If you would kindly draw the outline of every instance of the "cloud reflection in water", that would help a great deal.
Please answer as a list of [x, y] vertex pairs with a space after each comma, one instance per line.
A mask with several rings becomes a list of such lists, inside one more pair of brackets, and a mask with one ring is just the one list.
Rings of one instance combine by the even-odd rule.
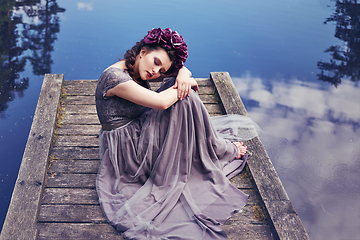
[[360, 106], [360, 88], [358, 83], [344, 81], [337, 88], [318, 83], [303, 82], [299, 80], [267, 81], [247, 74], [239, 78], [232, 78], [251, 118], [256, 121], [265, 133], [261, 138], [290, 198], [302, 220], [310, 236], [314, 239], [353, 239], [360, 234], [359, 226], [360, 212]]

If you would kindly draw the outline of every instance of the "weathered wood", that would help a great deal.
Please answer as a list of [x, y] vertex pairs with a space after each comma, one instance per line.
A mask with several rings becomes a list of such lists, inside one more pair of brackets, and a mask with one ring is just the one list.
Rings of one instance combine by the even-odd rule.
[[255, 215], [254, 207], [258, 207], [256, 213], [257, 215], [261, 215], [260, 214], [264, 216], [264, 214], [262, 210], [259, 205], [260, 204], [247, 204], [241, 211], [234, 213], [230, 219], [228, 219], [224, 225], [231, 225], [248, 224], [267, 225], [266, 220], [267, 219], [261, 218], [261, 219], [256, 216]]
[[[45, 188], [45, 190], [42, 203], [47, 204], [70, 204], [68, 205], [75, 204], [98, 204], [96, 188]], [[249, 195], [248, 205], [253, 205], [258, 204], [258, 198], [256, 193], [254, 189], [242, 189], [243, 192]]]
[[[69, 114], [96, 114], [96, 109], [95, 105], [66, 105], [66, 113]], [[221, 113], [221, 109], [218, 104], [210, 103], [206, 103], [204, 104], [209, 113], [216, 113], [220, 114]]]
[[[95, 97], [93, 96], [68, 96], [62, 100], [64, 104], [69, 105], [95, 105]], [[199, 96], [203, 103], [211, 103], [216, 104], [220, 101], [219, 100], [217, 96], [213, 94], [214, 90], [213, 88], [209, 88], [206, 90], [211, 91], [212, 94], [200, 94]], [[82, 106], [77, 106], [80, 107]]]
[[239, 114], [243, 115], [248, 116], [248, 115], [241, 99], [230, 77], [229, 73], [225, 72], [211, 72], [210, 75], [211, 79], [213, 82], [220, 99], [221, 100], [219, 104], [221, 104], [225, 112], [225, 114]]
[[[292, 204], [288, 204], [290, 201], [288, 196], [263, 145], [258, 137], [246, 142], [249, 151], [253, 152], [253, 156], [249, 159], [248, 164], [252, 177], [267, 210], [271, 223], [273, 226], [280, 239], [309, 239], [304, 227]], [[228, 73], [211, 73], [210, 76], [216, 87], [216, 89], [220, 97], [224, 111], [228, 114], [239, 114], [248, 116], [247, 112]], [[281, 211], [280, 208], [286, 206], [285, 210]]]
[[62, 107], [66, 109], [66, 114], [91, 114], [95, 115], [97, 114], [95, 105], [66, 105], [66, 107]]
[[50, 167], [49, 168], [49, 172], [51, 173], [55, 172], [60, 173], [88, 173], [92, 174], [93, 173], [97, 173], [98, 169], [100, 165], [100, 161], [98, 160], [53, 160]]
[[[63, 85], [68, 95], [64, 95], [60, 102], [61, 106], [62, 119], [57, 125], [54, 144], [50, 153], [49, 164], [47, 174], [42, 175], [46, 180], [39, 189], [43, 191], [41, 198], [42, 203], [37, 210], [38, 239], [122, 239], [117, 233], [107, 222], [98, 203], [95, 181], [100, 163], [99, 158], [98, 136], [100, 127], [96, 114], [94, 96], [97, 80], [64, 81]], [[228, 235], [228, 239], [290, 239], [308, 239], [304, 228], [291, 229], [291, 227], [303, 226], [284, 190], [260, 140], [256, 138], [246, 143], [253, 155], [244, 171], [231, 180], [232, 184], [250, 196], [247, 204], [241, 211], [234, 214], [225, 224], [223, 228]], [[200, 87], [200, 98], [211, 115], [232, 114], [247, 114], [245, 109], [229, 75], [225, 73], [211, 73], [210, 79], [196, 79]], [[151, 83], [152, 90], [160, 83]], [[26, 237], [21, 239], [35, 239]]]
[[57, 110], [63, 79], [63, 75], [46, 74], [44, 79], [31, 128], [23, 157], [10, 204], [0, 237], [1, 240], [16, 239], [36, 239], [37, 233], [36, 222], [38, 210], [46, 172], [48, 158], [51, 145], [51, 140], [53, 136], [54, 126], [56, 119]]
[[72, 174], [54, 172], [50, 174], [49, 173], [46, 186], [50, 188], [95, 188], [95, 183], [97, 175], [96, 173], [92, 174], [76, 174], [70, 173]]
[[[44, 193], [43, 199], [42, 200], [42, 204], [69, 204], [73, 205], [86, 204], [90, 204], [94, 205], [98, 204], [98, 198], [96, 190], [91, 188], [45, 188]], [[51, 206], [55, 206], [57, 205], [53, 205]]]
[[[73, 95], [76, 96], [93, 96], [95, 95], [96, 83], [91, 83], [87, 84], [83, 83], [84, 84], [80, 87], [78, 87], [71, 85], [70, 84], [67, 88], [66, 86], [66, 93], [71, 96]], [[199, 88], [199, 94], [214, 94], [215, 92], [214, 86], [208, 85], [204, 85]]]
[[109, 240], [124, 240], [117, 232], [113, 227], [106, 223], [105, 224], [83, 223], [38, 223], [39, 233], [39, 240], [62, 240], [66, 239], [89, 240], [94, 239]]
[[75, 105], [88, 104], [95, 105], [95, 97], [93, 95], [89, 96], [90, 95], [82, 96], [75, 96], [71, 95], [64, 98], [62, 99], [63, 103], [68, 104]]
[[[51, 204], [47, 205], [41, 205], [39, 217], [39, 222], [64, 222], [75, 223], [73, 222], [82, 223], [105, 223], [107, 222], [101, 210], [100, 205], [84, 204], [78, 205], [70, 204], [58, 205]], [[226, 225], [232, 225], [245, 224], [243, 225], [252, 224], [263, 225], [267, 224], [263, 221], [260, 221], [254, 218], [253, 211], [253, 205], [246, 205], [239, 214], [235, 214], [233, 219], [237, 221], [233, 221]], [[238, 216], [239, 220], [235, 218]]]
[[[89, 165], [81, 164], [74, 164], [71, 169], [71, 172], [66, 172], [65, 169], [67, 168], [59, 167], [55, 169], [53, 167], [49, 169], [49, 174], [46, 187], [52, 187], [79, 188], [86, 187], [91, 188], [95, 188], [95, 181], [97, 172], [100, 162], [96, 162], [98, 163], [92, 162], [92, 166], [90, 166], [92, 170], [84, 169], [84, 167]], [[240, 189], [253, 189], [252, 183], [248, 179], [242, 178], [239, 176], [231, 179], [231, 183], [236, 187]], [[84, 172], [88, 172], [85, 175]]]
[[222, 226], [223, 230], [226, 232], [228, 238], [226, 239], [231, 240], [272, 240], [277, 238], [273, 236], [273, 235], [271, 230], [269, 226], [263, 225], [245, 225], [241, 223], [238, 225], [224, 225]]
[[[55, 240], [70, 239], [87, 240], [91, 239], [118, 240], [124, 240], [121, 236], [117, 234], [116, 230], [108, 224], [80, 223], [39, 223], [39, 240], [46, 240], [50, 239]], [[229, 240], [271, 240], [275, 238], [271, 235], [271, 231], [269, 227], [264, 225], [242, 225], [236, 226], [232, 225], [223, 226], [224, 231], [226, 232]]]
[[265, 149], [259, 138], [251, 139], [248, 144], [248, 148], [253, 154], [252, 159], [249, 160], [248, 165], [253, 177], [257, 187], [262, 197], [263, 201], [289, 201], [289, 198], [284, 188], [268, 155], [267, 154]]
[[90, 124], [88, 125], [96, 124], [100, 124], [98, 117], [96, 114], [65, 114], [61, 122], [63, 125], [74, 124]]
[[105, 223], [107, 222], [103, 214], [99, 205], [41, 205], [40, 210], [38, 221], [41, 222], [64, 222], [75, 223], [73, 222], [80, 223]]
[[252, 174], [246, 169], [239, 174], [231, 179], [230, 180], [231, 184], [240, 189], [244, 189], [247, 188], [251, 189], [253, 188], [252, 179], [250, 174]]
[[62, 135], [99, 135], [99, 132], [101, 128], [102, 127], [98, 124], [99, 125], [62, 125], [62, 127], [57, 129], [56, 130], [57, 134]]
[[88, 80], [70, 80], [64, 81], [64, 82], [63, 86], [67, 88], [67, 89], [72, 87], [79, 88], [84, 88], [89, 87], [96, 88], [97, 82], [97, 80], [95, 79], [90, 79]]
[[[75, 87], [82, 88], [86, 87], [90, 87], [95, 89], [97, 84], [97, 80], [93, 80], [74, 80], [66, 81], [64, 84], [64, 86], [68, 88]], [[196, 80], [199, 86], [205, 86], [212, 85], [212, 83], [210, 79], [208, 78], [198, 78], [194, 79]], [[154, 82], [150, 81], [150, 86], [153, 88], [160, 86], [161, 82]]]
[[97, 146], [89, 148], [87, 147], [53, 147], [51, 156], [56, 159], [79, 159], [94, 160], [98, 160], [99, 158], [99, 150], [98, 146]]
[[68, 147], [98, 147], [99, 145], [99, 141], [98, 136], [85, 136], [79, 135], [75, 136], [65, 135], [58, 135], [56, 139], [56, 146], [63, 147], [67, 146]]

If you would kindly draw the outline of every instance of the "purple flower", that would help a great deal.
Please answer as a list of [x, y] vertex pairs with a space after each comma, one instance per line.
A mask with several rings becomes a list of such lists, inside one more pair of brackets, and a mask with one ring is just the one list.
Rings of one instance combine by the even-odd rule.
[[172, 33], [172, 30], [169, 28], [168, 28], [161, 30], [162, 32], [161, 41], [166, 44], [169, 45], [166, 43], [170, 42], [171, 37]]
[[179, 46], [183, 41], [184, 43], [184, 40], [182, 36], [175, 31], [174, 31], [171, 36], [171, 42], [174, 47]]
[[175, 50], [177, 56], [175, 61], [174, 68], [177, 70], [181, 69], [184, 65], [184, 63], [186, 60], [188, 56], [188, 50], [187, 45], [184, 41], [183, 37], [175, 31], [173, 31], [169, 28], [164, 29], [158, 28], [149, 31], [147, 35], [145, 36], [143, 40], [144, 40], [145, 44], [157, 44], [164, 48], [173, 49]]
[[146, 37], [144, 38], [144, 42], [147, 44], [159, 43], [160, 41], [160, 37], [161, 39], [162, 32], [161, 28], [156, 28], [158, 29], [153, 29], [149, 31]]
[[188, 56], [188, 51], [187, 44], [184, 42], [183, 42], [176, 48], [176, 52], [179, 58], [184, 62], [185, 62]]

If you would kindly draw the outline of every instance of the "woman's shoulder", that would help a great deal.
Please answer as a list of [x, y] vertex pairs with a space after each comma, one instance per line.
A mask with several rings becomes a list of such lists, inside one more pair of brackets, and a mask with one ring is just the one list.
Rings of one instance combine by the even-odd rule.
[[113, 66], [111, 66], [106, 69], [103, 72], [98, 80], [97, 89], [96, 91], [99, 96], [97, 97], [100, 97], [100, 95], [105, 96], [107, 91], [112, 88], [119, 84], [127, 82], [133, 80], [132, 78], [127, 71], [124, 70]]
[[106, 83], [110, 82], [114, 83], [117, 82], [118, 84], [132, 80], [133, 80], [129, 73], [126, 71], [122, 69], [112, 66], [111, 66], [106, 69], [103, 72], [99, 79], [99, 83], [101, 82], [107, 85]]

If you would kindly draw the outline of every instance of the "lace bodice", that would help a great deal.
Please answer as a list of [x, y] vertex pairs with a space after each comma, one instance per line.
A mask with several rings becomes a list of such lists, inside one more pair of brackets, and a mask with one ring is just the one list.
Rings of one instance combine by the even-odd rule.
[[[103, 72], [98, 81], [98, 82], [95, 94], [96, 106], [97, 113], [101, 124], [107, 124], [126, 119], [133, 119], [137, 117], [143, 113], [147, 108], [143, 106], [134, 103], [122, 98], [116, 96], [108, 97], [105, 96], [108, 90], [114, 87], [119, 84], [124, 83], [128, 81], [133, 81], [132, 77], [125, 71], [121, 69], [113, 67], [110, 67]], [[150, 88], [149, 84], [146, 80], [145, 84], [147, 88]]]

